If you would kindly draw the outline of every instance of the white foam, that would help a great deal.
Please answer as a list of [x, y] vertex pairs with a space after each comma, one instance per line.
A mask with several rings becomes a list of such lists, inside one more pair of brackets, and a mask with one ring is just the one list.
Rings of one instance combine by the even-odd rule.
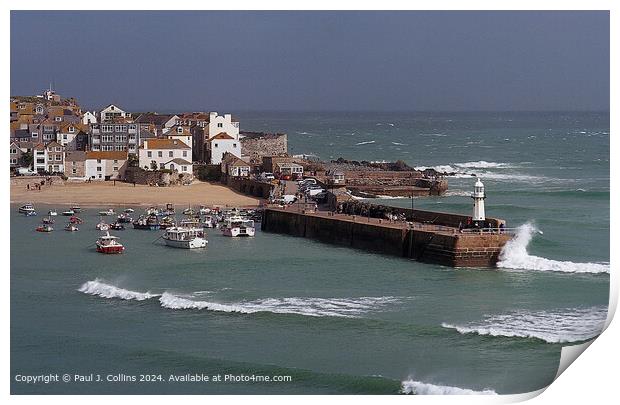
[[372, 141], [365, 141], [356, 143], [356, 145], [358, 145], [373, 144], [377, 141], [374, 140], [370, 140]]
[[498, 395], [494, 390], [486, 389], [481, 391], [477, 391], [470, 389], [442, 385], [438, 385], [416, 381], [412, 379], [401, 382], [401, 392], [405, 394], [426, 395]]
[[472, 195], [472, 193], [467, 191], [461, 190], [449, 189], [442, 195], [447, 196], [463, 196], [468, 197]]
[[262, 312], [268, 312], [282, 314], [295, 314], [319, 317], [327, 316], [342, 317], [357, 317], [363, 313], [379, 309], [384, 306], [398, 301], [396, 297], [372, 297], [350, 298], [320, 298], [304, 297], [270, 298], [234, 303], [219, 303], [207, 301], [198, 301], [164, 292], [159, 299], [161, 306], [165, 308], [182, 310], [187, 309], [205, 310], [223, 312], [253, 313]]
[[398, 142], [390, 142], [394, 145], [402, 146], [406, 146], [406, 144]]
[[529, 338], [536, 338], [549, 343], [566, 343], [583, 341], [595, 337], [600, 334], [603, 329], [607, 315], [607, 307], [591, 307], [589, 308], [575, 308], [551, 311], [529, 311], [521, 310], [499, 315], [487, 316], [483, 321], [460, 325], [442, 323], [443, 327], [457, 330], [461, 334], [472, 334], [495, 336]]
[[463, 168], [509, 168], [514, 167], [513, 165], [506, 163], [489, 162], [481, 160], [480, 161], [476, 161], [460, 163], [455, 163], [455, 166]]
[[527, 223], [519, 227], [515, 237], [506, 243], [501, 252], [497, 266], [501, 268], [543, 271], [551, 271], [573, 273], [610, 273], [610, 265], [606, 263], [577, 263], [569, 261], [559, 261], [531, 255], [527, 251], [527, 247], [533, 237], [539, 231], [532, 223]]
[[123, 289], [110, 284], [108, 284], [99, 279], [95, 279], [94, 281], [89, 281], [84, 284], [77, 290], [86, 294], [99, 296], [105, 298], [117, 298], [125, 300], [132, 300], [143, 301], [158, 296], [157, 294], [153, 294], [149, 292], [139, 292]]

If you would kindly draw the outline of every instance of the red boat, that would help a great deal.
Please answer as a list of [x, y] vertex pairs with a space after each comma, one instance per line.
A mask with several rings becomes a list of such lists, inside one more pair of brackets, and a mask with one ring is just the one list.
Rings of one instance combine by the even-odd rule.
[[83, 220], [76, 216], [71, 216], [69, 220], [71, 224], [82, 224], [83, 222]]
[[108, 231], [106, 234], [101, 236], [96, 242], [97, 250], [98, 252], [106, 254], [121, 254], [124, 250], [124, 246], [119, 242], [119, 238], [115, 236], [111, 236]]
[[52, 226], [48, 224], [44, 224], [37, 227], [36, 230], [38, 232], [51, 232], [53, 231], [53, 227]]

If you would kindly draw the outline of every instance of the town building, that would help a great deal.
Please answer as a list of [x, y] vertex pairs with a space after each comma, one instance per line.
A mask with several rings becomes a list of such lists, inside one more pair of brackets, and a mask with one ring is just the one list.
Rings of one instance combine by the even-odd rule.
[[90, 125], [90, 137], [89, 144], [90, 150], [95, 151], [109, 152], [111, 151], [122, 152], [124, 151], [132, 154], [136, 154], [139, 143], [139, 138], [137, 125], [130, 120], [121, 118], [111, 121], [104, 121], [100, 123]]
[[88, 148], [89, 134], [89, 127], [80, 123], [65, 123], [60, 126], [57, 135], [57, 142], [64, 146], [66, 150], [80, 150], [84, 151]]
[[75, 151], [67, 151], [65, 155], [65, 163], [64, 172], [66, 177], [70, 180], [87, 180], [85, 167], [86, 159], [86, 151], [73, 150]]
[[145, 113], [140, 115], [135, 119], [135, 123], [139, 124], [139, 128], [141, 135], [143, 130], [153, 134], [153, 137], [159, 137], [167, 133], [170, 128], [177, 124], [179, 117], [176, 115], [165, 114], [149, 113]]
[[203, 161], [210, 164], [220, 164], [224, 153], [228, 152], [241, 157], [241, 145], [239, 139], [239, 121], [230, 114], [220, 115], [216, 112], [210, 112], [208, 120], [203, 127], [195, 126], [192, 134], [193, 138], [194, 159], [198, 161]]
[[97, 123], [97, 119], [95, 111], [91, 112], [90, 111], [86, 111], [82, 116], [82, 124], [87, 125], [91, 124], [95, 124]]
[[46, 171], [46, 153], [45, 146], [41, 143], [37, 143], [33, 148], [33, 170], [36, 172], [42, 172]]
[[24, 154], [27, 152], [16, 142], [10, 142], [10, 168], [12, 169], [20, 167], [23, 167], [24, 163], [23, 160]]
[[45, 165], [47, 173], [64, 173], [64, 168], [65, 148], [59, 143], [55, 141], [52, 141], [45, 146]]
[[109, 121], [113, 121], [120, 118], [123, 119], [127, 118], [127, 114], [124, 110], [113, 104], [111, 104], [106, 107], [100, 112], [100, 122]]
[[240, 158], [232, 154], [227, 152], [223, 156], [221, 164], [221, 172], [231, 177], [249, 177], [251, 170], [251, 166], [246, 162]]
[[139, 149], [139, 167], [147, 170], [164, 169], [168, 169], [182, 173], [193, 174], [191, 155], [192, 148], [179, 139], [145, 139], [142, 145]]
[[127, 167], [128, 155], [127, 151], [87, 151], [85, 154], [85, 178], [92, 180], [119, 180], [124, 178], [124, 173]]

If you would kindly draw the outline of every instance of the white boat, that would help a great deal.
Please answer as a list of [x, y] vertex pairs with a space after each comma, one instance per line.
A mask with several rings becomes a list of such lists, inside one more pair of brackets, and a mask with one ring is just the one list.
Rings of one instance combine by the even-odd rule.
[[205, 248], [208, 242], [204, 237], [204, 233], [202, 228], [190, 227], [180, 227], [174, 226], [166, 229], [166, 230], [162, 238], [167, 246], [178, 248], [192, 249], [197, 248]]
[[249, 236], [255, 236], [255, 231], [254, 222], [255, 221], [236, 216], [228, 218], [225, 222], [222, 228], [222, 232], [224, 236], [234, 237]]
[[183, 214], [186, 215], [194, 215], [195, 212], [194, 211], [191, 207], [189, 207], [184, 210], [183, 209]]
[[202, 215], [207, 215], [211, 213], [211, 209], [210, 209], [205, 206], [201, 206], [199, 210], [199, 214]]
[[53, 209], [48, 211], [48, 216], [57, 216], [57, 211]]
[[77, 225], [72, 223], [68, 223], [65, 227], [64, 229], [67, 231], [74, 232], [79, 230], [78, 226]]
[[81, 207], [78, 205], [76, 204], [72, 206], [71, 209], [74, 213], [78, 213], [81, 212]]
[[114, 210], [111, 208], [107, 209], [109, 210], [103, 211], [101, 211], [97, 214], [104, 216], [111, 216], [116, 214]]
[[96, 229], [102, 231], [108, 231], [110, 228], [110, 226], [102, 220], [96, 225]]
[[126, 208], [124, 211], [124, 213], [133, 213], [134, 211], [134, 209], [130, 208]]
[[22, 205], [18, 210], [19, 213], [27, 214], [30, 212], [34, 212], [35, 210], [33, 204], [29, 203]]
[[62, 214], [64, 216], [72, 216], [74, 215], [76, 211], [73, 210], [75, 209], [70, 209], [66, 211], [63, 211]]
[[202, 223], [202, 226], [205, 228], [215, 228], [217, 225], [217, 220], [214, 216], [208, 215], [207, 215]]

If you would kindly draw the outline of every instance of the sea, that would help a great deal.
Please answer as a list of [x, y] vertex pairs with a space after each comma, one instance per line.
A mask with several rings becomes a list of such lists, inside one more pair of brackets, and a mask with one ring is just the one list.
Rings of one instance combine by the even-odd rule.
[[[516, 237], [504, 247], [497, 269], [452, 268], [320, 243], [311, 240], [257, 231], [255, 238], [228, 239], [215, 230], [208, 230], [208, 248], [192, 251], [163, 247], [157, 231], [115, 231], [127, 248], [121, 256], [95, 253], [97, 208], [87, 208], [81, 215], [86, 221], [77, 233], [64, 232], [65, 217], [57, 216], [54, 233], [38, 233], [33, 230], [50, 207], [37, 204], [38, 217], [23, 217], [11, 206], [11, 392], [17, 394], [511, 394], [528, 392], [550, 385], [556, 375], [562, 346], [586, 342], [600, 334], [606, 320], [609, 295], [610, 138], [608, 113], [565, 112], [447, 113], [314, 113], [255, 112], [238, 114], [243, 130], [287, 133], [291, 153], [315, 154], [324, 160], [338, 159], [377, 161], [403, 160], [411, 166], [459, 173], [448, 178], [449, 189], [445, 196], [368, 200], [383, 204], [468, 214], [472, 211], [471, 193], [476, 176], [486, 185], [486, 215], [506, 219], [509, 228], [516, 228]], [[44, 376], [59, 375], [59, 381], [25, 383], [25, 376]]]

